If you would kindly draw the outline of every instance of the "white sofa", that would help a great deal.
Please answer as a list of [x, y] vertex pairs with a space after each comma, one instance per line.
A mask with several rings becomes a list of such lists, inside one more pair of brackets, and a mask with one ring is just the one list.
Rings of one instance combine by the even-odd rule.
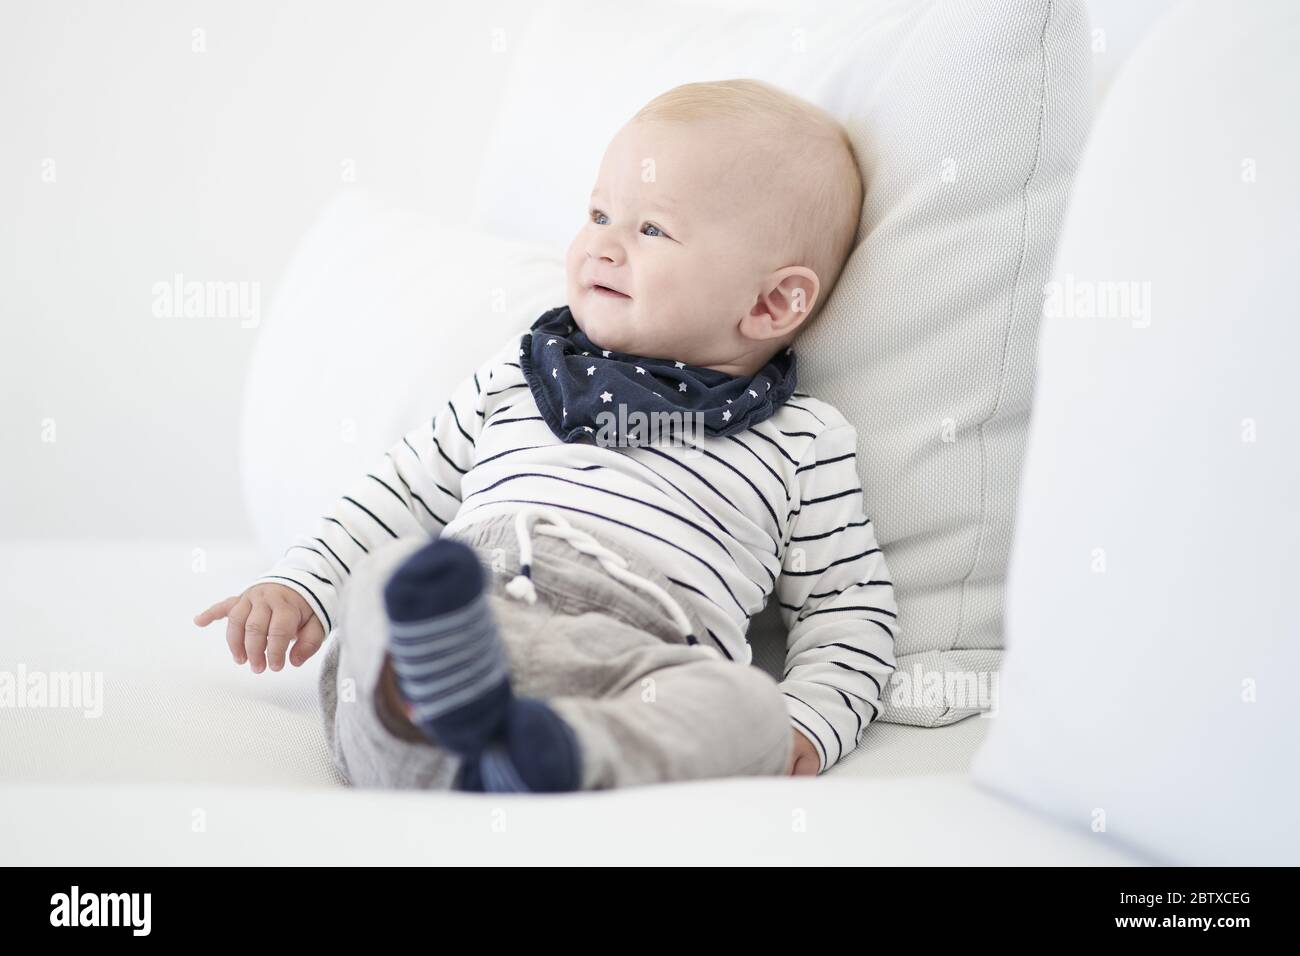
[[[231, 665], [220, 633], [192, 628], [190, 616], [220, 595], [237, 591], [266, 567], [267, 553], [257, 542], [236, 540], [195, 547], [189, 542], [26, 541], [0, 544], [0, 570], [6, 594], [7, 656], [30, 668], [103, 672], [105, 708], [95, 717], [67, 708], [13, 707], [0, 710], [0, 858], [11, 863], [83, 864], [592, 862], [605, 863], [1139, 864], [1170, 858], [1089, 827], [1086, 820], [1053, 817], [1049, 799], [1028, 810], [1007, 775], [978, 785], [968, 773], [974, 755], [998, 719], [974, 717], [937, 729], [877, 723], [858, 751], [820, 778], [712, 781], [612, 792], [529, 797], [366, 791], [344, 788], [329, 759], [317, 713], [316, 680], [321, 654], [302, 668], [257, 676]], [[95, 566], [72, 603], [61, 584], [67, 567]], [[1106, 52], [1112, 65], [1121, 53], [1112, 45]]]

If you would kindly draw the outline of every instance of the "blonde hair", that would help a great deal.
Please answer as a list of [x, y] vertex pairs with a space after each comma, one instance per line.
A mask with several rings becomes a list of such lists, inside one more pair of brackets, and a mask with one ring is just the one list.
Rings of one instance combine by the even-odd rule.
[[[804, 327], [826, 303], [854, 246], [862, 208], [863, 185], [855, 152], [844, 126], [826, 110], [770, 84], [752, 79], [686, 83], [655, 97], [635, 114], [633, 121], [734, 121], [768, 135], [757, 140], [772, 142], [783, 156], [776, 168], [783, 181], [771, 184], [774, 203], [768, 220], [769, 234], [793, 260], [785, 264], [804, 265], [814, 270], [820, 282], [820, 292]], [[790, 180], [800, 183], [792, 190]]]

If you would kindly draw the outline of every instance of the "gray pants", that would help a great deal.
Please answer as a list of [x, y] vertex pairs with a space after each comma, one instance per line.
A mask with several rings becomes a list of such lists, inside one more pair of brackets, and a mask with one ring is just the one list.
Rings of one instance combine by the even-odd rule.
[[[488, 597], [511, 667], [511, 683], [516, 694], [544, 698], [574, 730], [582, 752], [582, 789], [600, 789], [714, 777], [783, 774], [792, 749], [791, 725], [784, 697], [771, 676], [756, 667], [727, 660], [685, 642], [663, 607], [647, 594], [614, 578], [594, 559], [553, 536], [533, 535], [532, 577], [538, 598], [532, 605], [507, 594], [504, 587], [519, 567], [513, 515], [502, 514], [462, 529], [453, 536], [475, 549], [484, 567]], [[342, 594], [338, 625], [327, 648], [320, 677], [320, 698], [329, 747], [339, 770], [353, 786], [405, 789], [450, 789], [461, 759], [430, 742], [405, 740], [386, 729], [375, 711], [375, 687], [386, 652], [387, 622], [381, 590], [395, 569], [428, 539], [405, 538], [386, 543], [355, 566]], [[709, 640], [681, 589], [636, 555], [624, 555], [630, 569], [668, 591], [688, 615], [697, 637]], [[587, 529], [604, 546], [619, 551], [609, 540]]]

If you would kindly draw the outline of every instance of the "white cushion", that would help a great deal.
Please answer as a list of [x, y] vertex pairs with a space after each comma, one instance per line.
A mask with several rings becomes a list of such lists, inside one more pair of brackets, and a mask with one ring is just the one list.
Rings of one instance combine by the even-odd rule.
[[563, 256], [536, 244], [484, 235], [400, 211], [388, 202], [359, 193], [345, 193], [327, 208], [300, 245], [261, 327], [248, 373], [242, 422], [240, 471], [249, 514], [269, 566], [361, 474], [422, 417], [431, 418], [446, 402], [453, 386], [480, 365], [487, 350], [497, 347], [563, 298]]
[[1090, 22], [1090, 43], [1093, 64], [1092, 83], [1095, 104], [1100, 102], [1127, 57], [1138, 44], [1152, 24], [1172, 6], [1181, 0], [1086, 0]]
[[239, 787], [177, 783], [166, 785], [0, 785], [0, 813], [7, 822], [4, 863], [11, 866], [260, 865], [296, 866], [385, 865], [628, 865], [630, 841], [641, 866], [862, 866], [1009, 865], [1136, 865], [1141, 859], [1086, 839], [980, 791], [963, 775], [935, 775], [922, 778], [862, 781], [823, 778], [816, 787], [796, 778], [725, 778], [607, 791], [525, 796], [360, 789], [315, 791], [279, 786]]
[[[1104, 825], [1104, 838], [1182, 865], [1295, 864], [1300, 857], [1300, 831], [1294, 820], [1300, 704], [1293, 681], [1300, 664], [1292, 595], [1300, 576], [1296, 492], [1300, 485], [1300, 393], [1294, 371], [1300, 344], [1294, 284], [1300, 203], [1300, 131], [1293, 117], [1300, 97], [1300, 9], [1286, 0], [1250, 3], [1189, 3], [1168, 14], [1134, 53], [1112, 87], [1078, 174], [1043, 323], [1037, 392], [1008, 595], [1008, 650], [998, 717], [974, 765], [975, 779], [1085, 831]], [[1117, 293], [1132, 281], [1129, 308]]]
[[925, 725], [949, 723], [976, 712], [989, 698], [957, 700], [944, 692], [949, 673], [981, 681], [989, 691], [1002, 646], [1002, 597], [1030, 394], [1040, 298], [1068, 188], [1089, 120], [1089, 46], [1084, 11], [1078, 2], [909, 3], [887, 0], [802, 4], [789, 13], [669, 3], [613, 5], [591, 1], [541, 4], [529, 29], [506, 36], [513, 70], [480, 186], [478, 221], [494, 231], [566, 245], [580, 224], [601, 155], [612, 134], [649, 98], [680, 82], [748, 75], [768, 80], [824, 106], [847, 123], [868, 183], [857, 249], [819, 321], [798, 343], [800, 387], [838, 405], [859, 432], [859, 465], [871, 514], [898, 588], [900, 676], [887, 691], [886, 719]]

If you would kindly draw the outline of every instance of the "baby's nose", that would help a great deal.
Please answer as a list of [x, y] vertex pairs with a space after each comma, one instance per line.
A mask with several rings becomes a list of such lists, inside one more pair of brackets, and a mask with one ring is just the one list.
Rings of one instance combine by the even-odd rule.
[[603, 260], [615, 265], [621, 264], [624, 259], [624, 253], [620, 244], [615, 241], [611, 241], [608, 237], [600, 237], [592, 242], [588, 248], [588, 255], [592, 258]]

